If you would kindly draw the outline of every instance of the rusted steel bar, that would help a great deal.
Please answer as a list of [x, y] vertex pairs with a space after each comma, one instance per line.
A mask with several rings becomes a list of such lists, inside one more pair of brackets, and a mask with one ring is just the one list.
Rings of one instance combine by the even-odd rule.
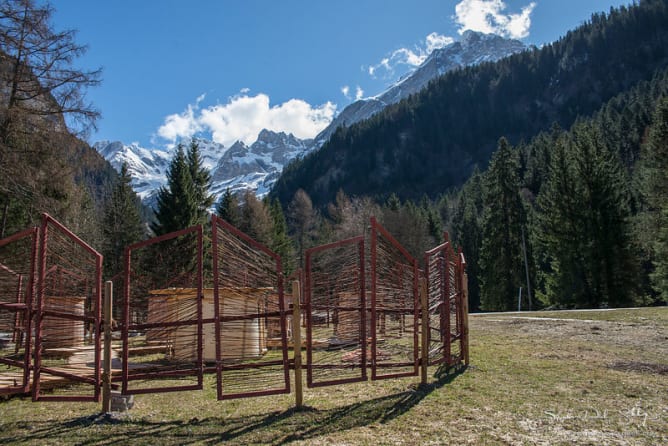
[[429, 359], [429, 333], [428, 288], [428, 283], [426, 278], [421, 280], [420, 287], [421, 317], [421, 330], [422, 334], [421, 341], [421, 356], [420, 360], [421, 378], [421, 384], [426, 386], [427, 382]]
[[48, 222], [47, 215], [43, 213], [42, 220], [42, 225], [40, 235], [39, 267], [37, 289], [37, 305], [35, 335], [35, 353], [33, 377], [32, 392], [32, 397], [33, 401], [37, 401], [40, 394], [41, 355], [42, 312], [44, 308], [44, 295], [46, 267], [46, 249], [48, 238]]
[[112, 331], [111, 327], [112, 321], [112, 317], [111, 313], [113, 298], [113, 282], [107, 281], [105, 284], [104, 307], [104, 348], [103, 371], [103, 378], [102, 376], [103, 385], [102, 412], [107, 413], [111, 411], [111, 339], [111, 335]]
[[300, 312], [300, 285], [298, 281], [294, 281], [292, 285], [292, 303], [293, 307], [292, 326], [294, 362], [295, 380], [295, 404], [296, 408], [301, 408], [303, 404], [302, 371], [301, 335]]

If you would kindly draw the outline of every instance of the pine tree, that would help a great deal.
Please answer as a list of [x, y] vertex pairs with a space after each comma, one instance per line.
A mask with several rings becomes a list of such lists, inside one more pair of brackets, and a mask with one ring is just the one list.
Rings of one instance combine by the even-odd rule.
[[193, 196], [194, 200], [197, 204], [196, 224], [206, 224], [209, 216], [209, 210], [215, 201], [215, 197], [209, 193], [211, 185], [211, 176], [209, 170], [204, 167], [199, 148], [199, 144], [194, 137], [191, 141], [187, 155], [187, 161], [193, 183]]
[[105, 213], [103, 230], [104, 242], [104, 270], [108, 279], [123, 271], [124, 253], [125, 247], [142, 239], [145, 232], [138, 205], [138, 199], [131, 185], [131, 177], [126, 163], [122, 164], [118, 181], [113, 191]]
[[643, 149], [642, 172], [642, 187], [643, 195], [648, 205], [645, 217], [649, 223], [650, 231], [656, 234], [650, 245], [654, 270], [650, 276], [654, 289], [663, 301], [668, 301], [668, 98], [664, 97], [657, 104], [647, 144]]
[[483, 188], [482, 183], [482, 176], [476, 166], [472, 175], [462, 189], [453, 222], [453, 236], [465, 255], [467, 266], [469, 297], [469, 308], [473, 311], [480, 309], [480, 273], [479, 260], [482, 241]]
[[547, 179], [537, 200], [538, 209], [536, 216], [535, 236], [539, 250], [537, 257], [544, 263], [545, 271], [542, 278], [544, 282], [543, 289], [547, 303], [564, 307], [585, 306], [587, 301], [587, 281], [582, 267], [582, 246], [585, 242], [580, 225], [582, 211], [577, 195], [578, 181], [573, 167], [575, 162], [564, 136], [554, 141]]
[[505, 138], [500, 138], [497, 150], [492, 158], [489, 169], [485, 176], [485, 192], [484, 196], [485, 210], [483, 217], [483, 235], [480, 259], [481, 277], [481, 307], [485, 310], [507, 311], [515, 308], [515, 299], [520, 287], [524, 286], [524, 268], [522, 250], [521, 230], [525, 222], [525, 211], [520, 193], [519, 164], [517, 155]]
[[554, 147], [548, 180], [538, 199], [539, 210], [537, 218], [540, 243], [543, 247], [551, 267], [547, 281], [547, 294], [550, 301], [562, 306], [591, 307], [597, 308], [603, 305], [620, 306], [632, 303], [634, 298], [636, 272], [630, 248], [630, 235], [627, 181], [620, 163], [615, 154], [604, 145], [602, 136], [592, 125], [578, 124], [571, 131], [571, 137]]
[[160, 235], [187, 228], [197, 223], [200, 211], [200, 207], [196, 199], [194, 183], [191, 175], [191, 171], [185, 154], [182, 145], [179, 145], [167, 173], [167, 187], [162, 187], [158, 190], [156, 213], [155, 212], [156, 221], [151, 224], [151, 228], [156, 235]]

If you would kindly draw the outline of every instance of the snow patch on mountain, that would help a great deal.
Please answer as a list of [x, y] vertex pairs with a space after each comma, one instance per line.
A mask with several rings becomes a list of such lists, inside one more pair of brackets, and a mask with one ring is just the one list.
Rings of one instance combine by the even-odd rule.
[[[381, 94], [356, 101], [345, 107], [327, 127], [313, 139], [302, 140], [291, 134], [262, 130], [253, 144], [247, 145], [240, 141], [227, 148], [221, 144], [202, 138], [197, 139], [202, 156], [204, 166], [210, 170], [212, 178], [212, 193], [218, 197], [228, 188], [233, 192], [240, 192], [249, 189], [255, 191], [258, 196], [266, 195], [280, 175], [285, 165], [291, 161], [321, 147], [339, 126], [348, 126], [369, 118], [391, 104], [396, 103], [425, 88], [431, 80], [457, 68], [498, 60], [517, 52], [525, 50], [526, 46], [521, 41], [506, 39], [495, 35], [466, 31], [460, 40], [432, 52], [422, 65], [400, 79]], [[126, 145], [118, 141], [101, 141], [93, 145], [118, 171], [123, 162], [127, 163], [129, 172], [133, 179], [132, 185], [144, 202], [150, 205], [155, 204], [155, 197], [160, 187], [166, 184], [166, 173], [175, 148], [143, 148], [135, 143]]]

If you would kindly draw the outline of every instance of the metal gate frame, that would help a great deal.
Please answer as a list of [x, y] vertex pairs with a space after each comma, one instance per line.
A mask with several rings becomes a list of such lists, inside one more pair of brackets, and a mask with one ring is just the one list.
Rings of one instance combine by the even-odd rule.
[[[102, 255], [49, 215], [44, 212], [42, 220], [37, 293], [37, 301], [35, 331], [35, 349], [34, 372], [32, 391], [33, 401], [43, 400], [54, 401], [99, 401], [101, 389], [101, 331], [102, 283]], [[47, 251], [49, 240], [49, 226], [53, 226], [55, 230], [59, 232], [90, 255], [95, 261], [95, 276], [92, 280], [95, 291], [94, 310], [93, 314], [80, 316], [45, 309], [45, 298], [44, 294], [46, 275]], [[95, 339], [94, 344], [94, 369], [93, 378], [42, 366], [42, 323], [45, 316], [74, 320], [78, 320], [93, 326]], [[43, 372], [50, 375], [59, 376], [73, 381], [93, 385], [93, 396], [76, 395], [48, 396], [40, 392], [41, 376]]]
[[[432, 359], [432, 355], [429, 353], [429, 365], [438, 365], [444, 363], [451, 364], [451, 347], [450, 306], [451, 300], [450, 261], [452, 248], [448, 240], [442, 244], [426, 252], [424, 256], [425, 260], [425, 278], [427, 282], [428, 303], [427, 308], [428, 331], [426, 335], [428, 336], [427, 343], [431, 345], [432, 334], [434, 331], [438, 333], [438, 338], [440, 341], [440, 349], [441, 355]], [[429, 315], [436, 310], [438, 313], [438, 322], [437, 326]], [[437, 262], [436, 269], [437, 278], [432, 275], [432, 258]], [[435, 298], [432, 298], [432, 284], [435, 281], [437, 286]]]
[[[286, 309], [284, 293], [284, 281], [281, 256], [276, 253], [219, 217], [213, 214], [211, 218], [212, 228], [213, 269], [214, 303], [214, 315], [216, 342], [216, 362], [217, 396], [219, 400], [272, 395], [290, 393], [290, 363], [288, 356]], [[224, 365], [221, 356], [221, 326], [222, 318], [220, 314], [219, 271], [220, 261], [218, 249], [218, 229], [223, 229], [257, 249], [274, 261], [277, 280], [278, 306], [278, 312], [262, 314], [266, 317], [279, 317], [280, 324], [282, 359], [274, 361], [256, 362], [252, 364]], [[224, 394], [223, 375], [225, 369], [232, 370], [255, 369], [263, 367], [279, 366], [283, 365], [283, 379], [284, 383], [282, 388]], [[226, 318], [229, 322], [247, 318], [247, 316], [232, 317]]]
[[[403, 246], [381, 225], [377, 221], [375, 217], [371, 217], [371, 291], [372, 299], [371, 303], [372, 331], [371, 359], [372, 367], [372, 380], [417, 376], [419, 372], [419, 328], [420, 309], [419, 300], [419, 272], [417, 259], [413, 258]], [[378, 285], [377, 245], [379, 236], [385, 239], [396, 249], [400, 252], [412, 269], [413, 278], [412, 289], [413, 304], [412, 308], [404, 308], [392, 311], [413, 316], [413, 361], [409, 363], [400, 363], [396, 364], [386, 363], [379, 365], [377, 359], [378, 337], [378, 295], [377, 291]], [[379, 369], [386, 367], [401, 367], [404, 366], [413, 366], [413, 372], [406, 372], [385, 374], [379, 373]]]
[[[202, 299], [196, 299], [196, 320], [136, 324], [130, 323], [131, 263], [132, 252], [158, 243], [195, 233], [197, 240], [197, 295], [202, 297], [203, 279], [203, 229], [201, 224], [130, 245], [126, 248], [125, 255], [124, 314], [122, 326], [122, 342], [123, 346], [122, 361], [122, 392], [127, 395], [132, 394], [158, 393], [191, 390], [201, 390], [203, 386], [203, 357], [202, 352], [203, 340]], [[182, 326], [197, 325], [197, 357], [194, 368], [171, 371], [155, 371], [129, 375], [129, 330], [144, 330], [150, 328], [165, 328]], [[197, 384], [180, 386], [170, 386], [162, 387], [129, 389], [129, 381], [155, 379], [171, 377], [193, 376], [197, 376]]]
[[[17, 320], [23, 312], [24, 327], [22, 327], [24, 332], [24, 356], [23, 361], [0, 357], [0, 364], [21, 368], [23, 371], [21, 384], [19, 385], [0, 388], [0, 395], [19, 393], [28, 393], [30, 390], [30, 376], [32, 360], [32, 309], [33, 305], [37, 250], [39, 237], [39, 227], [34, 227], [22, 231], [4, 239], [0, 240], [0, 247], [25, 239], [30, 239], [31, 252], [30, 257], [30, 268], [27, 286], [25, 289], [25, 301], [21, 302], [25, 284], [24, 283], [23, 275], [18, 275], [18, 279], [16, 295], [16, 302], [12, 303], [0, 303], [0, 311], [6, 311], [15, 314], [14, 319]], [[0, 267], [11, 273], [17, 274], [0, 264]]]
[[[316, 387], [358, 382], [368, 380], [367, 371], [367, 335], [366, 331], [367, 321], [366, 288], [365, 265], [365, 236], [356, 237], [316, 247], [309, 249], [305, 251], [305, 271], [304, 304], [303, 308], [306, 312], [306, 318], [307, 336], [306, 340], [307, 350], [307, 387]], [[313, 283], [311, 261], [314, 254], [340, 247], [358, 244], [359, 260], [360, 310], [360, 348], [361, 352], [360, 365], [361, 376], [354, 378], [346, 378], [316, 382], [313, 377], [313, 369], [318, 366], [313, 364], [313, 343], [312, 334], [313, 330], [312, 315], [313, 311], [312, 300], [312, 287]], [[330, 365], [317, 365], [323, 367], [336, 368], [341, 366], [332, 364]], [[352, 308], [343, 308], [349, 310]]]

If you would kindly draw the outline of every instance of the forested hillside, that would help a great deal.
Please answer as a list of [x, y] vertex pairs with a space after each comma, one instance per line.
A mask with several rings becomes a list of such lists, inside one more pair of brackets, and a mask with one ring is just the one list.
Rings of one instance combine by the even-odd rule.
[[440, 236], [441, 229], [448, 229], [454, 241], [467, 256], [471, 310], [516, 310], [521, 292], [521, 309], [622, 306], [668, 302], [668, 130], [668, 1], [648, 0], [598, 15], [557, 42], [495, 63], [462, 69], [437, 79], [426, 90], [364, 123], [339, 130], [323, 149], [288, 167], [272, 192], [285, 203], [308, 195], [326, 222], [319, 235], [324, 240], [364, 232], [365, 217], [374, 213], [417, 256]]
[[311, 196], [315, 206], [321, 208], [334, 199], [339, 188], [351, 195], [367, 195], [383, 200], [393, 192], [403, 199], [416, 199], [425, 194], [434, 198], [451, 187], [461, 185], [470, 175], [476, 165], [481, 169], [486, 166], [500, 136], [505, 136], [511, 144], [529, 140], [539, 132], [549, 129], [554, 123], [568, 129], [578, 117], [590, 116], [612, 97], [651, 77], [668, 63], [668, 8], [665, 0], [645, 0], [636, 5], [593, 16], [589, 22], [570, 32], [557, 42], [492, 63], [461, 69], [437, 79], [428, 88], [365, 122], [338, 130], [322, 149], [287, 167], [271, 193], [286, 205], [299, 187]]

